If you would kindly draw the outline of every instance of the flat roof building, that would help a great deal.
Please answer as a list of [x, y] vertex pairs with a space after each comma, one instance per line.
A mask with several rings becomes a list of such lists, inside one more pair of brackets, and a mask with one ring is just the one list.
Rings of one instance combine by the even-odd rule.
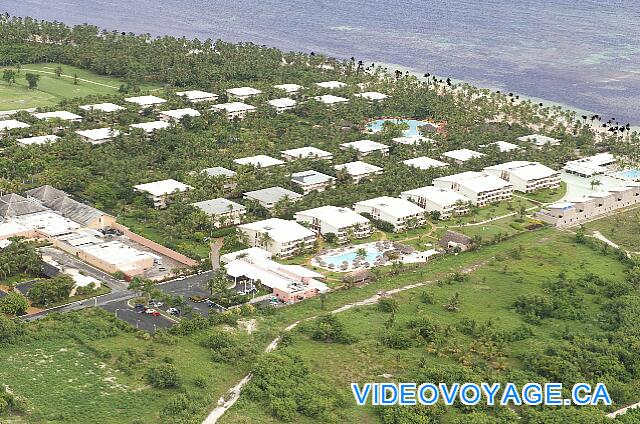
[[315, 233], [294, 221], [285, 220], [277, 218], [272, 218], [261, 221], [250, 223], [240, 225], [238, 228], [246, 234], [249, 240], [250, 245], [256, 247], [260, 247], [280, 257], [284, 258], [291, 257], [303, 252], [314, 248], [316, 237]]
[[387, 155], [389, 151], [389, 146], [384, 144], [369, 140], [357, 140], [357, 141], [340, 144], [340, 148], [343, 150], [347, 150], [354, 149], [358, 152], [358, 157], [361, 158], [367, 155], [374, 153], [379, 152], [383, 155]]
[[503, 141], [498, 141], [483, 145], [479, 146], [485, 148], [489, 147], [494, 146], [502, 153], [510, 152], [521, 148], [518, 145], [511, 143]]
[[578, 175], [587, 178], [596, 175], [604, 174], [609, 171], [609, 166], [616, 163], [615, 157], [609, 153], [600, 153], [595, 155], [568, 162], [564, 165], [563, 169], [568, 173]]
[[232, 88], [225, 91], [229, 98], [234, 98], [240, 100], [244, 100], [249, 98], [255, 96], [262, 94], [262, 91], [254, 88], [245, 86], [245, 87]]
[[303, 195], [281, 187], [271, 187], [269, 188], [261, 189], [247, 192], [243, 194], [244, 198], [258, 202], [259, 204], [268, 209], [273, 208], [277, 203], [286, 199], [293, 202], [303, 197]]
[[449, 166], [447, 163], [430, 158], [425, 156], [414, 158], [403, 161], [403, 164], [413, 167], [418, 169], [425, 170], [432, 168], [444, 167]]
[[219, 228], [241, 224], [246, 213], [246, 208], [242, 205], [224, 198], [212, 199], [191, 204], [202, 211], [214, 220], [214, 227]]
[[512, 184], [496, 176], [485, 173], [470, 171], [460, 173], [435, 179], [432, 184], [437, 187], [448, 188], [461, 194], [470, 200], [476, 206], [481, 207], [491, 203], [495, 203], [512, 198], [513, 188]]
[[313, 170], [299, 172], [291, 174], [291, 181], [300, 186], [305, 194], [307, 194], [312, 191], [316, 191], [320, 192], [334, 185], [336, 178]]
[[357, 213], [368, 213], [373, 219], [386, 222], [392, 225], [395, 233], [410, 228], [415, 228], [425, 224], [425, 210], [413, 203], [405, 199], [394, 197], [383, 196], [372, 199], [358, 202], [353, 206]]
[[149, 134], [154, 132], [160, 130], [166, 129], [170, 127], [170, 123], [163, 121], [154, 121], [150, 122], [146, 122], [135, 124], [130, 125], [131, 128], [141, 129], [145, 132]]
[[182, 183], [173, 179], [167, 179], [158, 181], [136, 185], [133, 188], [138, 191], [146, 193], [153, 202], [155, 208], [163, 208], [167, 206], [170, 197], [174, 194], [190, 190], [192, 187]]
[[517, 138], [518, 141], [527, 142], [532, 143], [535, 147], [540, 148], [547, 146], [555, 146], [560, 144], [560, 140], [545, 135], [537, 134], [531, 134], [533, 135], [522, 136]]
[[29, 128], [30, 126], [31, 125], [12, 119], [8, 119], [6, 120], [0, 120], [0, 134], [4, 135], [8, 134], [11, 130], [18, 129]]
[[396, 137], [391, 140], [399, 144], [412, 145], [414, 146], [427, 143], [434, 144], [437, 142], [432, 139], [426, 137], [420, 136], [403, 136], [401, 137]]
[[462, 149], [448, 151], [442, 154], [442, 156], [452, 160], [456, 163], [461, 164], [470, 160], [479, 158], [485, 156], [485, 155], [479, 152], [464, 148]]
[[67, 121], [75, 122], [79, 122], [82, 120], [82, 116], [66, 111], [53, 111], [55, 112], [50, 112], [36, 113], [32, 114], [38, 119], [44, 120], [57, 119]]
[[233, 120], [234, 118], [243, 119], [246, 117], [247, 113], [254, 113], [257, 107], [240, 102], [231, 102], [227, 103], [213, 105], [210, 110], [221, 112], [225, 112], [229, 120]]
[[223, 187], [224, 191], [229, 191], [234, 189], [237, 187], [237, 183], [235, 180], [236, 172], [223, 167], [213, 167], [209, 168], [206, 168], [199, 172], [206, 174], [208, 177], [217, 178], [224, 178]]
[[346, 87], [347, 84], [344, 83], [339, 81], [324, 81], [326, 82], [322, 82], [316, 83], [317, 86], [322, 88], [329, 89], [336, 89]]
[[537, 162], [518, 161], [509, 162], [484, 168], [485, 172], [498, 177], [513, 184], [515, 190], [525, 193], [533, 192], [541, 189], [556, 188], [560, 186], [560, 173], [548, 167]]
[[299, 159], [316, 159], [333, 160], [333, 154], [327, 151], [322, 150], [312, 146], [306, 146], [299, 148], [285, 150], [281, 152], [283, 157], [288, 161]]
[[316, 208], [310, 209], [298, 212], [294, 215], [295, 220], [299, 222], [308, 224], [309, 228], [324, 236], [328, 234], [335, 234], [337, 243], [345, 243], [352, 239], [360, 239], [369, 237], [373, 230], [370, 221], [366, 218], [350, 209], [342, 207], [330, 206], [324, 206]]
[[296, 84], [278, 84], [280, 85], [275, 85], [274, 88], [285, 91], [286, 92], [290, 94], [296, 93], [300, 91], [300, 90], [304, 88], [303, 86]]
[[269, 100], [268, 104], [275, 109], [277, 113], [281, 113], [287, 110], [293, 109], [297, 104], [296, 100], [289, 98], [280, 98]]
[[178, 109], [163, 111], [160, 112], [159, 115], [160, 120], [165, 121], [179, 121], [186, 116], [197, 117], [201, 116], [200, 112], [192, 108], [181, 108], [183, 109]]
[[121, 131], [111, 128], [97, 128], [99, 129], [83, 130], [79, 130], [74, 132], [79, 135], [82, 140], [90, 143], [96, 145], [111, 141], [111, 140], [119, 135]]
[[347, 163], [333, 166], [338, 171], [344, 171], [350, 176], [354, 183], [358, 183], [364, 179], [368, 179], [376, 175], [379, 175], [383, 173], [383, 168], [378, 167], [361, 161], [356, 161]]
[[97, 104], [82, 105], [78, 107], [81, 109], [87, 111], [95, 110], [100, 111], [106, 113], [110, 113], [122, 110], [126, 109], [125, 108], [116, 104], [112, 103], [101, 103]]
[[469, 199], [457, 192], [449, 188], [445, 188], [432, 186], [427, 186], [401, 192], [401, 198], [412, 201], [424, 209], [429, 212], [437, 211], [442, 219], [447, 219], [453, 215], [461, 215], [469, 212]]
[[255, 156], [236, 159], [233, 162], [239, 165], [248, 165], [256, 167], [265, 168], [284, 164], [285, 162], [275, 158], [265, 155], [257, 155]]
[[37, 145], [41, 145], [53, 143], [59, 140], [60, 137], [53, 135], [46, 135], [42, 136], [23, 138], [17, 139], [17, 143], [22, 146]]
[[188, 91], [176, 92], [176, 95], [183, 97], [190, 103], [211, 102], [217, 101], [219, 96], [213, 93], [206, 92], [198, 90], [186, 90]]
[[154, 107], [166, 102], [166, 100], [156, 96], [152, 95], [146, 95], [142, 96], [138, 96], [126, 98], [124, 100], [130, 103], [135, 104], [142, 108]]
[[378, 92], [368, 91], [370, 92], [367, 92], [359, 93], [354, 96], [359, 97], [360, 97], [370, 101], [379, 101], [388, 98], [388, 95]]
[[329, 105], [333, 105], [335, 104], [348, 102], [348, 99], [343, 97], [331, 95], [320, 95], [322, 96], [318, 96], [314, 97], [314, 99], [322, 103]]

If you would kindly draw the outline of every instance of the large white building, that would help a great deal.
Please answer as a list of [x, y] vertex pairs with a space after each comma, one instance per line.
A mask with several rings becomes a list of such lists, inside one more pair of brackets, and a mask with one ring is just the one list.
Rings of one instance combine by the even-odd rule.
[[345, 150], [356, 149], [359, 159], [367, 155], [374, 153], [379, 152], [383, 155], [387, 155], [389, 151], [389, 146], [384, 144], [369, 140], [364, 139], [351, 142], [340, 144], [340, 149]]
[[245, 87], [232, 88], [227, 90], [226, 91], [228, 98], [232, 99], [231, 98], [239, 100], [245, 100], [251, 97], [259, 95], [263, 92], [262, 91], [254, 88], [245, 86]]
[[232, 120], [236, 118], [240, 119], [244, 119], [248, 113], [252, 113], [256, 111], [256, 107], [251, 105], [246, 104], [241, 102], [232, 102], [214, 105], [210, 109], [218, 112], [224, 112], [229, 120]]
[[359, 97], [360, 97], [365, 99], [369, 101], [378, 101], [386, 99], [388, 96], [385, 94], [378, 92], [369, 91], [367, 92], [359, 93], [354, 96]]
[[17, 139], [17, 143], [22, 146], [37, 145], [41, 145], [53, 143], [59, 140], [59, 137], [55, 135], [46, 135], [44, 136], [40, 136], [24, 138]]
[[296, 100], [290, 98], [284, 97], [286, 98], [280, 98], [269, 100], [268, 104], [275, 109], [277, 113], [281, 113], [294, 108], [297, 104]]
[[305, 194], [315, 191], [321, 192], [328, 188], [333, 186], [336, 178], [319, 172], [314, 170], [309, 170], [307, 171], [303, 171], [291, 174], [291, 181], [300, 186]]
[[246, 208], [242, 205], [223, 198], [214, 199], [203, 201], [192, 204], [195, 207], [199, 209], [213, 219], [216, 228], [241, 224], [246, 213]]
[[150, 134], [156, 131], [166, 129], [170, 127], [170, 123], [165, 121], [159, 120], [160, 121], [155, 121], [139, 123], [130, 125], [131, 128], [143, 130], [145, 133]]
[[352, 239], [360, 239], [369, 237], [372, 232], [372, 227], [368, 219], [348, 208], [332, 206], [323, 206], [316, 208], [297, 212], [293, 217], [299, 222], [307, 223], [311, 229], [324, 236], [328, 234], [334, 234], [338, 243], [345, 243]]
[[333, 154], [327, 151], [311, 146], [307, 146], [305, 147], [297, 148], [293, 149], [285, 150], [281, 152], [283, 157], [288, 161], [292, 161], [298, 159], [314, 159], [333, 160]]
[[532, 143], [535, 147], [540, 148], [547, 146], [555, 146], [560, 144], [560, 140], [547, 136], [539, 134], [531, 134], [533, 135], [522, 136], [517, 139], [519, 141]]
[[403, 161], [403, 164], [413, 167], [418, 169], [425, 170], [432, 168], [443, 167], [449, 166], [447, 163], [430, 158], [425, 156], [414, 158]]
[[142, 109], [153, 107], [156, 107], [166, 102], [166, 100], [156, 96], [152, 95], [143, 95], [145, 96], [140, 96], [125, 98], [124, 100], [130, 103], [136, 104]]
[[462, 164], [470, 160], [479, 158], [486, 155], [479, 152], [464, 148], [462, 149], [448, 151], [442, 154], [442, 156], [447, 158], [455, 162], [455, 163]]
[[273, 166], [280, 165], [284, 164], [284, 162], [278, 159], [265, 155], [257, 155], [255, 156], [236, 159], [233, 162], [239, 165], [248, 165], [256, 167], [265, 168]]
[[0, 120], [0, 135], [5, 135], [10, 134], [11, 130], [28, 128], [31, 126], [29, 124], [19, 121], [12, 119], [8, 119], [6, 120]]
[[322, 96], [318, 96], [314, 97], [315, 99], [316, 100], [327, 105], [333, 105], [341, 103], [345, 103], [348, 102], [348, 99], [343, 97], [332, 95], [320, 95]]
[[95, 104], [83, 105], [79, 106], [79, 108], [86, 111], [90, 111], [95, 110], [106, 113], [110, 113], [122, 110], [126, 109], [125, 108], [116, 104], [112, 103], [98, 103], [100, 104]]
[[241, 225], [237, 227], [247, 236], [250, 245], [256, 247], [260, 247], [282, 258], [295, 256], [303, 251], [312, 249], [315, 245], [316, 233], [294, 221], [285, 220], [277, 218], [272, 218], [265, 220]]
[[192, 189], [192, 187], [172, 179], [167, 179], [143, 184], [135, 185], [133, 188], [137, 191], [146, 193], [149, 198], [153, 201], [154, 207], [159, 208], [165, 208], [171, 195]]
[[503, 141], [497, 141], [484, 145], [479, 146], [485, 148], [486, 148], [495, 146], [501, 153], [505, 153], [520, 149], [518, 145], [511, 143]]
[[356, 161], [347, 163], [333, 166], [338, 171], [344, 171], [350, 176], [354, 183], [358, 183], [364, 179], [368, 179], [376, 175], [379, 175], [383, 173], [383, 168], [360, 161]]
[[179, 121], [186, 116], [197, 117], [201, 116], [200, 112], [192, 108], [183, 108], [181, 109], [176, 109], [164, 111], [159, 112], [159, 116], [160, 120], [165, 121]]
[[317, 86], [322, 88], [329, 89], [336, 89], [346, 87], [347, 84], [339, 81], [325, 81], [327, 82], [322, 82], [316, 83]]
[[276, 186], [244, 193], [243, 196], [246, 199], [255, 201], [267, 209], [271, 209], [279, 202], [287, 200], [294, 202], [302, 198], [303, 195], [281, 187]]
[[58, 119], [63, 121], [78, 122], [82, 121], [82, 116], [66, 111], [54, 111], [51, 112], [34, 113], [34, 117], [38, 119], [45, 120]]
[[434, 186], [451, 189], [461, 194], [467, 198], [475, 205], [481, 207], [491, 203], [495, 203], [512, 198], [513, 188], [512, 184], [496, 176], [485, 173], [470, 171], [460, 173], [435, 179], [433, 182]]
[[213, 93], [206, 92], [198, 90], [187, 90], [189, 91], [177, 92], [176, 91], [176, 95], [183, 97], [190, 103], [211, 102], [217, 101], [219, 96]]
[[560, 186], [560, 173], [548, 167], [537, 162], [519, 161], [513, 161], [484, 168], [485, 172], [498, 177], [513, 184], [515, 190], [526, 193], [548, 188], [556, 188]]
[[374, 219], [383, 221], [392, 224], [395, 232], [410, 228], [414, 228], [425, 224], [425, 210], [413, 203], [405, 199], [394, 197], [383, 196], [374, 199], [358, 202], [354, 205], [355, 211], [359, 213], [367, 213]]
[[605, 173], [609, 171], [609, 166], [614, 164], [616, 161], [615, 157], [609, 153], [600, 153], [595, 155], [567, 162], [563, 168], [568, 173], [575, 174], [586, 178]]
[[412, 201], [429, 212], [438, 211], [441, 219], [447, 219], [453, 215], [461, 215], [469, 212], [469, 199], [457, 192], [449, 188], [445, 188], [432, 186], [426, 186], [419, 188], [405, 191], [401, 193], [401, 198]]
[[289, 83], [291, 84], [283, 84], [275, 85], [274, 88], [285, 91], [285, 92], [289, 94], [293, 94], [298, 92], [305, 87], [302, 86], [297, 84]]

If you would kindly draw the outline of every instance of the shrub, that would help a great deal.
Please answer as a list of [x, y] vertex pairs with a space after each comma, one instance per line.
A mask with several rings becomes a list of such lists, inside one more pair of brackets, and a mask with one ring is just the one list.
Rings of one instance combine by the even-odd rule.
[[380, 299], [377, 306], [378, 308], [381, 312], [390, 313], [397, 313], [399, 308], [399, 305], [397, 300], [389, 297], [385, 297], [385, 298]]
[[312, 339], [319, 341], [340, 343], [347, 344], [351, 343], [355, 340], [353, 336], [347, 334], [342, 323], [338, 320], [336, 316], [330, 314], [319, 317], [316, 321], [316, 325], [311, 334]]
[[148, 369], [146, 377], [149, 383], [156, 388], [174, 388], [180, 386], [180, 380], [176, 369], [174, 365], [166, 363], [162, 363]]
[[213, 361], [220, 362], [230, 363], [241, 357], [245, 356], [250, 353], [250, 349], [248, 345], [243, 344], [235, 335], [222, 331], [216, 331], [209, 334], [207, 338], [201, 342], [201, 345], [212, 350], [213, 356]]
[[13, 291], [8, 293], [4, 298], [0, 299], [0, 312], [6, 314], [19, 316], [25, 314], [29, 306], [27, 299], [21, 294], [17, 292]]
[[381, 336], [381, 340], [382, 344], [390, 348], [395, 349], [408, 349], [413, 345], [414, 341], [406, 330], [392, 330], [392, 331], [388, 331]]

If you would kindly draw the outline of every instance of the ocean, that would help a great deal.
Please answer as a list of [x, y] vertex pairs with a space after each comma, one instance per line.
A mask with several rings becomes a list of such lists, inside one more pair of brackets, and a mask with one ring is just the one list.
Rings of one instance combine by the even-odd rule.
[[607, 119], [614, 117], [621, 123], [640, 124], [640, 0], [610, 0], [606, 2], [591, 0], [460, 0], [456, 2], [441, 0], [366, 1], [344, 0], [259, 0], [161, 0], [0, 0], [0, 10], [14, 15], [61, 21], [69, 24], [90, 23], [111, 30], [252, 42], [294, 51], [319, 52], [338, 58], [354, 57], [367, 62], [394, 64], [416, 71], [466, 81], [476, 85], [530, 96], [601, 114]]

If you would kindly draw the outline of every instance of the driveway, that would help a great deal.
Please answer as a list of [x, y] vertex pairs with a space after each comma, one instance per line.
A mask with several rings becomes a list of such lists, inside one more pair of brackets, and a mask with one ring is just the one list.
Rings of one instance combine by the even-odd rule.
[[210, 293], [209, 289], [206, 287], [207, 281], [211, 278], [213, 273], [211, 270], [207, 272], [187, 277], [181, 280], [175, 280], [156, 285], [157, 288], [169, 294], [176, 296], [182, 296], [186, 301], [187, 305], [191, 306], [195, 312], [202, 314], [204, 316], [208, 316], [210, 309], [206, 302], [196, 303], [190, 300], [189, 297], [195, 295], [205, 297], [209, 297]]
[[127, 303], [127, 299], [105, 304], [100, 307], [114, 314], [118, 318], [128, 323], [137, 328], [148, 332], [153, 333], [159, 329], [168, 328], [174, 324], [174, 322], [163, 316], [153, 316], [143, 313], [135, 312]]

